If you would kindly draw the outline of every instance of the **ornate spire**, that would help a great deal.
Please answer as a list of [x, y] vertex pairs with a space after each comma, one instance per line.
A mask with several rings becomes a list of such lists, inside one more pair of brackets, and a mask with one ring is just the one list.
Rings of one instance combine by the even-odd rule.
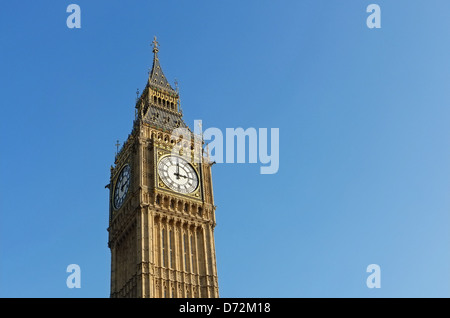
[[167, 79], [164, 75], [161, 67], [159, 61], [157, 54], [159, 51], [159, 44], [155, 36], [152, 42], [153, 51], [154, 55], [153, 64], [151, 71], [149, 73], [149, 78], [148, 83], [150, 86], [160, 90], [166, 91], [168, 93], [172, 95], [178, 95], [178, 93], [172, 88]]
[[159, 44], [155, 36], [151, 44], [153, 53], [153, 64], [148, 73], [148, 81], [143, 93], [136, 103], [137, 113], [138, 116], [136, 118], [147, 124], [164, 130], [171, 131], [176, 128], [187, 128], [187, 127], [182, 118], [182, 114], [179, 101], [178, 89], [175, 90], [169, 83], [162, 70], [157, 53], [159, 52]]

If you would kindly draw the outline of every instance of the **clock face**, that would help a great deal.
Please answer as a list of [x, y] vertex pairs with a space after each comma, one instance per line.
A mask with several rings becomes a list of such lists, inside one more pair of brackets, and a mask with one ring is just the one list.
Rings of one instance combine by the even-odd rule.
[[190, 164], [185, 160], [179, 157], [173, 156], [166, 156], [159, 161], [158, 166], [158, 173], [161, 179], [166, 186], [173, 190], [177, 192], [186, 194], [191, 193], [195, 191], [198, 185], [198, 178], [197, 174], [191, 164]]
[[125, 165], [121, 171], [117, 180], [116, 183], [114, 190], [114, 205], [115, 209], [119, 209], [122, 205], [124, 201], [128, 191], [130, 183], [131, 176], [130, 171], [130, 167], [129, 165]]

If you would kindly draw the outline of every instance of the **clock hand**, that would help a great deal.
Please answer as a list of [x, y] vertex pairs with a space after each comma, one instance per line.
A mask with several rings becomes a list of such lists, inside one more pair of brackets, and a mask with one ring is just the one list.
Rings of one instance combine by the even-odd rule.
[[177, 176], [177, 179], [180, 179], [180, 177], [187, 178], [187, 176], [182, 175], [178, 173], [174, 173], [175, 176]]
[[128, 180], [126, 180], [121, 187], [121, 191], [123, 191], [124, 188], [127, 183]]
[[179, 164], [177, 161], [177, 169], [176, 173], [173, 174], [177, 177], [177, 180], [180, 179], [179, 168]]

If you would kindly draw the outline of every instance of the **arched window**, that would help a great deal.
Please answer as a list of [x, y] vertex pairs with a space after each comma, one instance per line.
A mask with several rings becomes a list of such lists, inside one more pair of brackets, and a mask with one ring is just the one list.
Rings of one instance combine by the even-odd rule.
[[169, 199], [168, 197], [164, 197], [163, 200], [163, 206], [167, 208], [169, 207]]

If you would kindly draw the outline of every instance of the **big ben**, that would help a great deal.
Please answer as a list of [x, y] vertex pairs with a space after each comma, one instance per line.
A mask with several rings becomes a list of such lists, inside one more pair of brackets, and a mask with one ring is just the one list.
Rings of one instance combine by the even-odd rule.
[[[155, 37], [153, 43], [153, 64], [145, 88], [137, 99], [135, 107], [135, 118], [132, 131], [116, 155], [111, 171], [109, 187], [109, 210], [108, 245], [111, 251], [111, 297], [160, 298], [200, 298], [219, 297], [214, 236], [214, 229], [216, 224], [211, 171], [212, 162], [203, 153], [201, 136], [194, 135], [183, 120], [178, 90], [172, 87], [163, 73], [159, 60], [159, 45]], [[172, 132], [185, 129], [194, 138], [179, 138]], [[178, 147], [182, 142], [184, 147]]]

